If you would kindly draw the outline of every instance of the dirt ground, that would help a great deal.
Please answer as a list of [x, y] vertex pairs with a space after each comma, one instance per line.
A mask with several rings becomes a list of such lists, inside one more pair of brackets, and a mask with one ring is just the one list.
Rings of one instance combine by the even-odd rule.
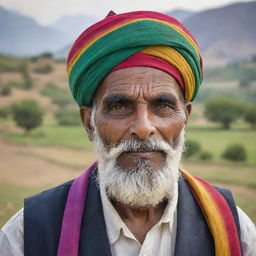
[[0, 179], [5, 182], [10, 184], [29, 187], [51, 187], [77, 177], [88, 165], [94, 161], [95, 155], [90, 152], [84, 152], [76, 150], [49, 148], [44, 147], [24, 146], [17, 145], [4, 142], [0, 142], [0, 156], [1, 160], [0, 173]]

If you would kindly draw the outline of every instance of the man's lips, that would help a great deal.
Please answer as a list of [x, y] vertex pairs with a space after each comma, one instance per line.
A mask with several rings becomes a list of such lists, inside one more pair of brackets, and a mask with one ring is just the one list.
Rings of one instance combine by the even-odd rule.
[[162, 151], [147, 151], [141, 150], [143, 151], [130, 151], [124, 152], [120, 155], [126, 157], [124, 156], [135, 158], [147, 158], [156, 157], [161, 155], [162, 156], [166, 154]]

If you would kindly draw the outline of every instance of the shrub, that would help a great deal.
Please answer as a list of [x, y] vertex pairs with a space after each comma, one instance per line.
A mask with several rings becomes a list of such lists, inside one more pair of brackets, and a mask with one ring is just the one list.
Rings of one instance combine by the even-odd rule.
[[33, 82], [31, 78], [28, 73], [24, 73], [23, 76], [24, 81], [23, 84], [23, 89], [29, 89], [33, 87]]
[[67, 90], [62, 89], [57, 87], [56, 85], [52, 83], [47, 83], [41, 91], [41, 94], [50, 98], [52, 102], [62, 108], [66, 107], [67, 106], [73, 102], [71, 97]]
[[187, 140], [185, 146], [185, 152], [184, 156], [187, 158], [188, 158], [196, 154], [201, 151], [201, 146], [199, 142], [191, 140]]
[[53, 54], [50, 52], [46, 52], [42, 53], [39, 57], [42, 58], [53, 58]]
[[21, 82], [11, 81], [7, 83], [4, 85], [11, 88], [23, 88], [23, 83]]
[[6, 119], [7, 118], [9, 113], [7, 109], [5, 108], [0, 108], [0, 118]]
[[77, 126], [81, 124], [79, 113], [79, 111], [77, 110], [73, 110], [69, 109], [69, 110], [60, 111], [55, 113], [55, 117], [59, 125], [64, 126]]
[[206, 103], [205, 110], [205, 116], [208, 120], [221, 123], [225, 129], [229, 129], [232, 122], [236, 121], [238, 118], [242, 116], [245, 111], [245, 105], [239, 101], [233, 99], [227, 98], [218, 98], [216, 99], [210, 100], [210, 101]]
[[229, 145], [224, 152], [222, 156], [225, 160], [226, 159], [233, 161], [245, 161], [247, 158], [246, 150], [242, 144], [232, 144], [234, 145]]
[[1, 90], [0, 92], [2, 96], [7, 96], [11, 94], [11, 87], [7, 85], [5, 85]]
[[12, 105], [11, 109], [15, 123], [20, 127], [24, 129], [27, 132], [41, 125], [43, 116], [43, 111], [37, 102], [33, 100], [23, 100], [23, 101], [17, 104]]
[[239, 83], [239, 87], [244, 88], [246, 88], [250, 86], [250, 82], [252, 82], [247, 78], [242, 78]]
[[11, 57], [2, 57], [0, 61], [0, 73], [5, 72], [22, 72], [27, 67], [27, 63], [22, 59], [15, 58]]
[[46, 65], [36, 67], [35, 69], [34, 67], [34, 72], [41, 74], [46, 74], [50, 73], [53, 69], [51, 65], [49, 64], [44, 64]]
[[250, 106], [247, 110], [244, 116], [245, 121], [251, 125], [253, 129], [254, 128], [256, 127], [256, 106]]
[[211, 152], [207, 151], [202, 151], [199, 155], [199, 159], [204, 160], [209, 160], [213, 158], [213, 156]]

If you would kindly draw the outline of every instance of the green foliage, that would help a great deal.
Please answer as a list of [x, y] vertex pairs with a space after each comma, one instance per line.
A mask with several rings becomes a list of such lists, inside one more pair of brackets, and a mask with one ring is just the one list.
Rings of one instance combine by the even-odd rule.
[[191, 140], [187, 140], [185, 146], [185, 152], [184, 157], [189, 158], [193, 156], [199, 152], [200, 152], [201, 148], [201, 146], [199, 142]]
[[14, 81], [11, 81], [7, 83], [4, 85], [11, 88], [23, 88], [23, 83]]
[[244, 88], [248, 88], [250, 85], [251, 81], [247, 78], [244, 78], [240, 80], [239, 83], [239, 87]]
[[34, 72], [41, 74], [50, 74], [48, 73], [52, 72], [53, 68], [50, 64], [44, 64], [46, 65], [39, 66], [35, 68], [34, 67]]
[[256, 106], [250, 106], [246, 111], [244, 116], [244, 120], [251, 125], [252, 128], [255, 128], [256, 126]]
[[23, 72], [24, 69], [26, 69], [27, 65], [26, 61], [23, 59], [8, 57], [1, 57], [0, 60], [0, 73], [7, 72]]
[[256, 54], [253, 54], [251, 60], [253, 63], [256, 63]]
[[213, 157], [212, 153], [208, 151], [202, 151], [199, 155], [199, 159], [204, 160], [211, 160]]
[[206, 103], [205, 108], [205, 116], [209, 121], [218, 122], [222, 124], [224, 129], [229, 129], [232, 122], [236, 121], [236, 120], [242, 116], [245, 110], [245, 105], [239, 101], [228, 98], [216, 98]]
[[41, 91], [41, 94], [50, 98], [52, 102], [60, 107], [60, 108], [64, 108], [73, 103], [71, 95], [68, 92], [68, 91], [57, 87], [56, 85], [52, 83], [47, 83]]
[[208, 80], [220, 80], [224, 81], [239, 80], [243, 80], [245, 79], [250, 82], [256, 80], [256, 71], [255, 64], [253, 65], [246, 65], [246, 63], [242, 63], [236, 62], [238, 63], [230, 63], [228, 64], [224, 67], [220, 67], [206, 68], [205, 71], [205, 79]]
[[247, 158], [247, 154], [245, 149], [243, 145], [241, 144], [232, 144], [227, 147], [222, 156], [225, 159], [233, 161], [245, 161]]
[[33, 129], [41, 125], [42, 123], [43, 115], [43, 111], [37, 102], [33, 100], [23, 100], [23, 101], [17, 104], [11, 105], [11, 109], [15, 123], [20, 127], [24, 129], [28, 132]]
[[7, 96], [11, 94], [11, 87], [7, 85], [5, 85], [2, 89], [1, 87], [0, 94], [3, 96]]
[[7, 108], [0, 108], [0, 118], [5, 119], [8, 117], [9, 112]]
[[66, 59], [64, 58], [59, 58], [61, 59], [56, 59], [55, 62], [58, 63], [66, 63]]
[[38, 60], [39, 59], [38, 56], [34, 56], [30, 58], [30, 60], [32, 63], [36, 63]]
[[23, 78], [24, 80], [23, 85], [23, 89], [29, 89], [33, 87], [33, 82], [31, 78], [27, 72], [26, 72], [24, 73], [23, 74]]
[[55, 113], [55, 117], [57, 121], [57, 123], [61, 126], [76, 126], [81, 125], [81, 121], [80, 119], [79, 112], [78, 110], [68, 109], [69, 110], [65, 110], [59, 111]]
[[40, 55], [38, 56], [41, 58], [53, 58], [53, 54], [50, 52], [47, 52], [43, 53]]

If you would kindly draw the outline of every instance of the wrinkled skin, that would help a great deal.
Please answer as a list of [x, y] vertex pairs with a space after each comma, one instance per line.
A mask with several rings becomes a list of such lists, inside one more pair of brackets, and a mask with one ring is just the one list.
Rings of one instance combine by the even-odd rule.
[[[120, 70], [110, 73], [104, 80], [97, 92], [94, 100], [96, 108], [95, 120], [95, 124], [103, 141], [107, 145], [112, 146], [122, 140], [133, 138], [144, 140], [150, 136], [160, 138], [170, 143], [176, 138], [187, 121], [191, 108], [190, 104], [184, 106], [184, 102], [182, 92], [175, 79], [163, 71], [147, 67], [135, 67]], [[118, 160], [121, 165], [129, 170], [135, 158], [143, 157], [152, 159], [152, 165], [159, 166], [164, 162], [164, 155], [158, 152], [140, 152], [121, 155]], [[82, 106], [81, 113], [84, 125], [89, 132], [93, 132], [89, 122], [90, 109]]]
[[[115, 71], [109, 74], [103, 81], [96, 93], [94, 100], [94, 104], [96, 108], [95, 117], [94, 121], [100, 136], [106, 146], [110, 147], [118, 143], [123, 140], [127, 140], [133, 138], [144, 140], [150, 137], [159, 138], [173, 144], [187, 122], [191, 109], [191, 104], [184, 104], [184, 98], [182, 90], [173, 77], [163, 71], [148, 67], [133, 67]], [[123, 220], [140, 242], [144, 241], [146, 234], [160, 219], [163, 213], [165, 205], [144, 209], [130, 209], [116, 201], [112, 203]], [[153, 168], [163, 165], [166, 156], [161, 152], [150, 152], [140, 151], [138, 152], [127, 152], [122, 154], [118, 157], [117, 162], [128, 171], [133, 165], [136, 158], [146, 158], [150, 163]], [[85, 107], [81, 107], [80, 111], [83, 124], [89, 135], [90, 139], [93, 139], [93, 128], [90, 123], [91, 108]]]

